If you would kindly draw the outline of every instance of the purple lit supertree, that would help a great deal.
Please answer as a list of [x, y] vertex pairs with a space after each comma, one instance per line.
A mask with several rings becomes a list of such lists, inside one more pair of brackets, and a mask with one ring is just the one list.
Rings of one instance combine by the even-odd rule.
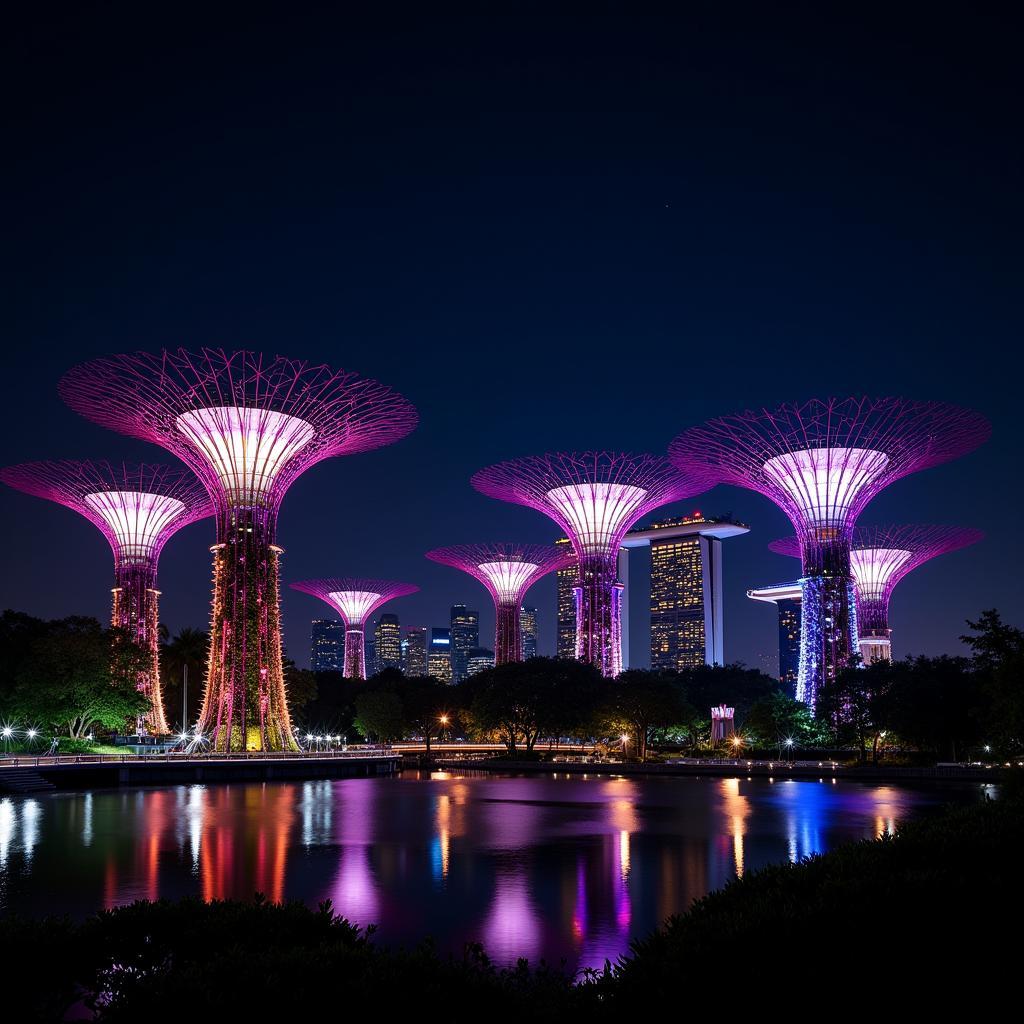
[[436, 562], [460, 569], [474, 577], [486, 587], [494, 601], [496, 616], [495, 643], [495, 664], [522, 661], [522, 645], [521, 607], [523, 598], [531, 586], [548, 573], [567, 568], [575, 563], [576, 555], [570, 548], [530, 544], [497, 543], [449, 546], [426, 552], [426, 557]]
[[[933, 558], [971, 545], [983, 539], [984, 533], [978, 529], [936, 525], [891, 525], [855, 528], [850, 549], [851, 570], [855, 586], [860, 655], [866, 664], [891, 657], [891, 630], [888, 624], [889, 601], [896, 585], [909, 573]], [[801, 558], [800, 544], [795, 536], [770, 542], [769, 548], [776, 553]]]
[[150, 464], [135, 465], [65, 460], [23, 464], [0, 470], [0, 480], [21, 491], [62, 504], [84, 516], [104, 534], [114, 553], [114, 583], [111, 622], [147, 653], [146, 667], [137, 674], [136, 687], [148, 698], [149, 708], [136, 727], [160, 734], [168, 732], [159, 678], [159, 623], [157, 577], [159, 557], [166, 542], [182, 527], [213, 514], [213, 504], [201, 483], [188, 470]]
[[607, 677], [621, 672], [621, 585], [617, 580], [617, 555], [623, 536], [636, 521], [657, 507], [698, 494], [710, 486], [710, 474], [679, 472], [666, 459], [652, 455], [607, 452], [554, 453], [508, 461], [479, 471], [472, 478], [473, 486], [486, 495], [534, 508], [550, 517], [570, 537], [579, 567], [579, 580], [575, 591], [577, 616], [576, 657], [593, 664]]
[[341, 615], [346, 627], [344, 662], [344, 675], [349, 678], [365, 679], [365, 625], [371, 615], [390, 600], [418, 592], [418, 586], [393, 581], [355, 578], [325, 578], [290, 583], [291, 588], [319, 598], [331, 606]]
[[199, 727], [217, 750], [297, 750], [290, 723], [283, 673], [279, 613], [279, 563], [282, 550], [276, 543], [278, 511], [287, 489], [303, 471], [325, 458], [371, 450], [397, 441], [414, 429], [418, 418], [412, 404], [385, 386], [347, 371], [247, 351], [177, 350], [158, 353], [137, 352], [98, 359], [69, 371], [59, 384], [63, 400], [88, 419], [126, 434], [157, 443], [181, 458], [201, 478], [214, 502], [217, 530], [214, 554], [210, 657]]
[[723, 417], [685, 431], [670, 445], [670, 457], [681, 470], [717, 472], [722, 482], [753, 489], [774, 501], [792, 522], [799, 541], [803, 565], [801, 612], [802, 634], [797, 697], [814, 708], [820, 684], [848, 662], [857, 647], [856, 611], [849, 548], [856, 519], [869, 501], [889, 484], [911, 473], [946, 462], [979, 446], [990, 434], [990, 425], [980, 414], [946, 404], [890, 398], [859, 398], [812, 400]]

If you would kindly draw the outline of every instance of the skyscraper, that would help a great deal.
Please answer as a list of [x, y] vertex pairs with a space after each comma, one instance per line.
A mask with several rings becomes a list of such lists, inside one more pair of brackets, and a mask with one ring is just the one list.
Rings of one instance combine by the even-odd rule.
[[427, 675], [427, 646], [426, 627], [409, 627], [405, 632], [403, 670], [408, 677], [422, 677]]
[[479, 646], [479, 611], [469, 609], [463, 604], [458, 604], [451, 607], [450, 618], [450, 645], [452, 681], [457, 683], [465, 679], [468, 673], [468, 652]]
[[520, 614], [523, 654], [523, 661], [537, 656], [537, 608], [529, 606], [522, 606]]
[[400, 628], [398, 615], [387, 613], [380, 616], [374, 632], [375, 640], [376, 672], [382, 671], [386, 668], [401, 668]]
[[[630, 597], [628, 552], [633, 548], [650, 545], [650, 663], [653, 670], [682, 670], [708, 664], [724, 664], [722, 565], [721, 539], [749, 532], [747, 527], [726, 517], [710, 518], [695, 511], [692, 515], [664, 519], [625, 534], [619, 560], [619, 577], [626, 586], [625, 599], [628, 607]], [[624, 612], [624, 650], [628, 657], [628, 615]]]
[[791, 693], [795, 693], [799, 673], [801, 632], [801, 587], [799, 581], [762, 588], [749, 590], [747, 594], [750, 599], [776, 604], [778, 611], [778, 632], [779, 638], [778, 677], [789, 689]]
[[312, 672], [342, 671], [344, 662], [345, 625], [340, 619], [312, 619], [310, 664]]
[[[576, 620], [574, 591], [578, 580], [578, 570], [576, 565], [557, 571], [557, 642], [556, 649], [557, 657], [571, 659], [576, 657]], [[568, 538], [561, 538], [555, 542], [556, 547], [565, 547], [571, 544]]]
[[478, 672], [494, 667], [495, 663], [495, 651], [483, 648], [474, 648], [468, 652], [467, 665], [467, 677], [475, 675]]
[[431, 632], [431, 639], [428, 651], [428, 674], [446, 683], [453, 683], [451, 629], [442, 627], [432, 627]]

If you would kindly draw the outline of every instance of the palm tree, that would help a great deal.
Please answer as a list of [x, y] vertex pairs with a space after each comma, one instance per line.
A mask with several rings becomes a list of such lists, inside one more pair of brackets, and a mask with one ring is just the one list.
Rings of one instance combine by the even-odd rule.
[[203, 630], [187, 627], [183, 627], [174, 637], [161, 645], [161, 667], [164, 703], [170, 721], [180, 721], [182, 704], [183, 679], [186, 667], [188, 675], [188, 716], [181, 728], [188, 729], [197, 721], [202, 699], [209, 645], [209, 634]]

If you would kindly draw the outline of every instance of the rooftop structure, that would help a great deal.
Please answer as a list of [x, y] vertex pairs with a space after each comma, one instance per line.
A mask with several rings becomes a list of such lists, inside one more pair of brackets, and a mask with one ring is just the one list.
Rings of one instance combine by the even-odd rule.
[[[865, 663], [891, 658], [891, 630], [888, 623], [889, 602], [896, 585], [910, 572], [937, 556], [977, 543], [984, 535], [981, 530], [948, 526], [926, 525], [856, 527], [852, 540], [850, 558], [856, 593], [860, 654]], [[768, 547], [776, 553], [800, 558], [800, 546], [795, 536], [774, 541]]]
[[397, 441], [415, 428], [417, 417], [412, 405], [387, 387], [348, 371], [246, 351], [180, 349], [157, 353], [139, 352], [98, 359], [69, 371], [60, 383], [60, 394], [73, 409], [100, 425], [161, 445], [182, 459], [202, 480], [215, 506], [214, 587], [211, 626], [211, 655], [199, 726], [217, 750], [296, 750], [284, 687], [279, 616], [279, 563], [282, 550], [276, 542], [279, 505], [292, 482], [310, 466], [329, 457], [368, 451]]
[[161, 551], [171, 536], [184, 526], [213, 514], [213, 506], [202, 484], [186, 469], [150, 464], [134, 465], [119, 463], [63, 460], [19, 465], [0, 470], [0, 480], [21, 491], [62, 504], [88, 519], [106, 538], [114, 554], [114, 584], [111, 622], [147, 652], [147, 663], [136, 679], [137, 688], [149, 698], [149, 709], [136, 727], [158, 734], [169, 732], [163, 706], [159, 675], [157, 568]]
[[577, 561], [574, 552], [566, 546], [497, 543], [453, 546], [428, 551], [426, 557], [436, 562], [457, 568], [471, 575], [486, 587], [495, 605], [496, 623], [494, 656], [496, 665], [523, 660], [521, 606], [522, 600], [529, 588], [547, 573], [567, 567]]
[[670, 456], [680, 471], [715, 473], [721, 481], [757, 491], [774, 501], [791, 520], [799, 540], [803, 564], [801, 615], [801, 662], [796, 696], [813, 707], [820, 684], [849, 662], [858, 645], [850, 550], [851, 535], [859, 513], [878, 492], [907, 474], [946, 462], [977, 447], [990, 435], [989, 423], [977, 413], [946, 404], [890, 398], [861, 398], [811, 400], [719, 418], [685, 431], [670, 445]]
[[391, 600], [417, 592], [419, 588], [414, 585], [385, 580], [352, 578], [325, 578], [292, 583], [290, 588], [319, 598], [335, 609], [342, 617], [345, 624], [344, 675], [349, 678], [366, 679], [365, 646], [365, 627], [370, 615]]
[[627, 531], [642, 517], [660, 506], [690, 497], [708, 488], [713, 480], [707, 472], [684, 472], [674, 469], [667, 460], [653, 455], [608, 452], [554, 453], [508, 461], [477, 472], [472, 479], [473, 487], [489, 496], [531, 507], [550, 517], [569, 537], [578, 560], [579, 574], [576, 590], [576, 657], [594, 664], [604, 675], [613, 676], [621, 672], [621, 585], [618, 580], [616, 563], [619, 547]]

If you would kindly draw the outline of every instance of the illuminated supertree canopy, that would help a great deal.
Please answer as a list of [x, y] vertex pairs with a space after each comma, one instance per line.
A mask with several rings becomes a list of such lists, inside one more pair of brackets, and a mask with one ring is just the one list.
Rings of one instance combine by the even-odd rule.
[[[850, 551], [850, 560], [856, 595], [860, 653], [866, 664], [890, 656], [891, 632], [888, 622], [891, 595], [896, 586], [907, 574], [933, 558], [971, 545], [983, 539], [984, 534], [978, 529], [938, 525], [890, 525], [855, 528]], [[771, 542], [768, 548], [777, 553], [798, 558], [802, 555], [797, 537], [788, 537]]]
[[326, 578], [290, 583], [291, 588], [319, 598], [331, 606], [341, 615], [346, 627], [344, 663], [344, 676], [351, 678], [365, 679], [365, 625], [370, 616], [385, 604], [396, 598], [416, 593], [420, 589], [414, 585], [387, 580], [356, 578]]
[[71, 407], [89, 419], [117, 431], [157, 443], [176, 454], [201, 478], [214, 502], [217, 526], [209, 666], [199, 727], [217, 750], [296, 749], [289, 718], [282, 665], [279, 611], [279, 563], [282, 550], [276, 543], [278, 510], [289, 485], [310, 466], [329, 457], [368, 451], [397, 441], [412, 431], [418, 419], [413, 405], [386, 386], [348, 371], [248, 351], [176, 350], [157, 353], [137, 352], [98, 359], [69, 371], [60, 383], [60, 394]]
[[149, 709], [137, 727], [156, 733], [168, 732], [160, 688], [158, 644], [159, 620], [157, 576], [159, 556], [168, 539], [182, 527], [213, 514], [213, 505], [203, 485], [189, 470], [158, 465], [63, 460], [31, 463], [0, 469], [0, 480], [21, 491], [62, 504], [84, 516], [104, 534], [114, 553], [114, 577], [112, 623], [147, 651], [147, 663], [136, 679], [137, 688], [149, 699]]
[[850, 553], [852, 532], [859, 513], [879, 491], [908, 474], [954, 459], [983, 443], [991, 433], [988, 421], [975, 412], [942, 403], [860, 397], [809, 401], [721, 417], [685, 431], [670, 445], [670, 457], [680, 470], [715, 472], [721, 481], [758, 491], [776, 503], [791, 520], [799, 540], [803, 565], [801, 663], [796, 696], [814, 707], [819, 684], [848, 662], [858, 643]]
[[503, 543], [449, 546], [427, 552], [426, 557], [436, 562], [460, 569], [474, 577], [488, 589], [494, 603], [496, 612], [495, 665], [523, 659], [522, 641], [521, 606], [526, 593], [543, 575], [575, 565], [576, 554], [566, 546]]
[[531, 507], [549, 516], [570, 538], [579, 566], [579, 584], [576, 589], [577, 657], [595, 665], [604, 675], [615, 676], [621, 671], [621, 585], [617, 581], [617, 553], [624, 535], [641, 517], [660, 506], [699, 494], [710, 486], [714, 478], [706, 470], [691, 472], [676, 470], [666, 459], [652, 455], [608, 452], [554, 453], [508, 461], [477, 472], [472, 479], [473, 486], [485, 495]]

